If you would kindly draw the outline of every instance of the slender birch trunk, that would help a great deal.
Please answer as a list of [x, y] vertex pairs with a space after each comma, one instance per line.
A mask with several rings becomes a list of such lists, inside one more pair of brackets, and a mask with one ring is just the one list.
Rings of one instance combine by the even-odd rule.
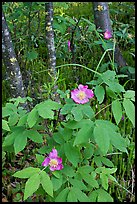
[[[12, 99], [13, 97], [15, 98], [19, 96], [21, 97], [25, 97], [26, 96], [23, 83], [22, 76], [19, 64], [18, 63], [15, 52], [13, 46], [12, 41], [9, 30], [5, 17], [3, 11], [2, 13], [2, 55], [3, 61], [5, 65], [8, 77], [10, 83], [11, 95]], [[28, 109], [27, 104], [24, 104], [23, 107]]]
[[[97, 29], [98, 28], [99, 28], [103, 30], [104, 33], [107, 29], [108, 30], [113, 34], [113, 32], [110, 19], [108, 3], [106, 2], [93, 2], [94, 16], [94, 21]], [[127, 64], [121, 53], [119, 48], [117, 44], [115, 48], [114, 59], [116, 63], [117, 63], [119, 67], [127, 66]]]
[[2, 14], [2, 56], [4, 63], [6, 67], [7, 73], [10, 81], [11, 95], [13, 97], [19, 97], [17, 96], [25, 97], [25, 93], [22, 79], [22, 75], [20, 69], [16, 56], [13, 46], [7, 23], [3, 11]]

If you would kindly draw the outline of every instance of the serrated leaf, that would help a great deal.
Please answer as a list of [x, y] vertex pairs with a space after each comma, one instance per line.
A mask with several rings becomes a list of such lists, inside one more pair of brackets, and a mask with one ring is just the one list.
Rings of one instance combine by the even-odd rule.
[[126, 150], [127, 145], [126, 140], [122, 137], [121, 137], [120, 133], [114, 132], [111, 134], [111, 136], [110, 140], [112, 145], [117, 149], [123, 152], [127, 152], [127, 148]]
[[3, 107], [2, 110], [2, 118], [9, 116], [12, 114], [13, 114], [13, 110], [9, 108], [5, 107]]
[[40, 169], [39, 168], [29, 167], [22, 170], [18, 171], [12, 175], [15, 177], [20, 178], [29, 178], [35, 174], [40, 172]]
[[55, 199], [55, 202], [66, 202], [68, 193], [69, 193], [69, 188], [67, 187], [61, 191], [57, 196]]
[[27, 114], [25, 115], [23, 115], [19, 120], [17, 126], [24, 126], [22, 125], [26, 124], [28, 116]]
[[135, 101], [135, 91], [131, 90], [127, 90], [124, 95], [124, 98], [128, 98], [133, 101]]
[[102, 164], [103, 162], [106, 166], [110, 167], [114, 167], [114, 165], [108, 158], [102, 157], [101, 158]]
[[102, 183], [102, 187], [106, 190], [108, 190], [108, 176], [106, 174], [102, 173], [101, 172], [100, 177]]
[[97, 200], [98, 195], [97, 190], [95, 190], [91, 192], [89, 196], [90, 203], [91, 202], [96, 202]]
[[88, 105], [84, 105], [84, 107], [83, 105], [81, 109], [84, 114], [90, 119], [92, 119], [93, 118], [95, 113], [94, 112], [92, 108]]
[[61, 187], [63, 182], [62, 181], [62, 177], [58, 178], [52, 177], [51, 179], [53, 186], [54, 191], [56, 191]]
[[40, 181], [40, 175], [37, 173], [35, 174], [28, 179], [25, 186], [24, 195], [24, 200], [26, 200], [30, 195], [31, 197], [36, 190], [37, 192], [38, 187], [39, 189]]
[[43, 155], [37, 154], [36, 155], [36, 159], [39, 164], [42, 164], [43, 160], [44, 162], [45, 157]]
[[74, 191], [77, 198], [80, 202], [89, 202], [89, 199], [87, 195], [78, 188], [73, 187], [73, 191]]
[[80, 108], [79, 107], [78, 105], [77, 107], [73, 107], [71, 111], [71, 112], [73, 115], [75, 120], [78, 121], [82, 120], [83, 116], [83, 114]]
[[87, 143], [89, 139], [90, 138], [91, 138], [93, 130], [93, 123], [92, 120], [89, 126], [82, 126], [82, 127], [76, 134], [76, 138], [75, 138], [73, 146], [84, 143]]
[[6, 136], [2, 145], [3, 147], [12, 145], [13, 144], [16, 137], [16, 133], [12, 133], [12, 134]]
[[38, 119], [39, 118], [38, 113], [36, 108], [34, 108], [28, 115], [27, 121], [30, 128], [32, 128], [36, 123]]
[[125, 90], [123, 86], [116, 82], [114, 82], [108, 81], [110, 82], [106, 82], [106, 83], [112, 91], [118, 93], [125, 92]]
[[87, 188], [83, 181], [79, 180], [74, 178], [75, 179], [70, 178], [69, 180], [71, 184], [75, 187], [80, 189], [81, 190], [87, 190]]
[[103, 101], [105, 96], [105, 91], [103, 87], [101, 86], [96, 86], [95, 88], [95, 92], [94, 90], [96, 96], [99, 103], [100, 105]]
[[43, 142], [43, 138], [42, 135], [35, 130], [25, 130], [24, 135], [25, 135], [34, 142], [38, 143], [42, 143]]
[[27, 143], [27, 137], [24, 133], [23, 135], [24, 131], [22, 134], [22, 131], [21, 131], [19, 132], [18, 133], [18, 134], [15, 139], [14, 142], [14, 146], [15, 154], [16, 154], [23, 150], [25, 147]]
[[65, 104], [61, 110], [60, 112], [62, 115], [69, 114], [67, 113], [71, 112], [72, 108], [73, 108], [74, 104]]
[[108, 130], [102, 126], [97, 126], [95, 127], [93, 133], [94, 131], [94, 137], [95, 141], [97, 144], [103, 155], [107, 155], [106, 154], [108, 151], [110, 143], [110, 139], [108, 134]]
[[102, 189], [98, 189], [97, 191], [98, 195], [97, 202], [113, 202], [113, 199], [110, 195], [110, 194], [106, 192], [106, 191]]
[[49, 176], [48, 175], [45, 171], [42, 171], [40, 174], [40, 181], [42, 185], [42, 186], [46, 193], [52, 197], [53, 197], [53, 185], [51, 181]]
[[95, 188], [99, 188], [99, 185], [97, 181], [92, 174], [91, 172], [91, 175], [86, 173], [81, 173], [82, 179], [85, 179], [83, 180], [94, 188], [95, 186]]
[[99, 156], [94, 156], [94, 160], [96, 164], [99, 168], [100, 165], [101, 167], [102, 165], [101, 157]]
[[78, 201], [77, 197], [75, 193], [75, 188], [71, 188], [68, 194], [67, 198], [67, 202], [77, 202]]
[[42, 108], [42, 105], [39, 109], [38, 107], [38, 113], [42, 118], [47, 119], [54, 119], [54, 112], [50, 109], [44, 106]]
[[2, 129], [8, 131], [10, 131], [10, 129], [7, 121], [2, 119]]
[[121, 104], [119, 100], [116, 100], [112, 102], [112, 110], [117, 126], [121, 120], [122, 116], [122, 109]]
[[80, 158], [80, 154], [79, 154], [78, 149], [74, 148], [76, 147], [73, 147], [71, 143], [66, 143], [65, 142], [64, 147], [65, 154], [68, 160], [76, 167], [78, 163]]
[[19, 115], [17, 113], [13, 113], [13, 115], [12, 113], [8, 119], [9, 124], [10, 126], [14, 126], [18, 121], [19, 119]]
[[71, 177], [75, 176], [75, 172], [73, 168], [74, 167], [68, 166], [64, 166], [63, 170], [62, 168], [62, 173], [69, 177]]
[[135, 126], [135, 107], [133, 103], [134, 102], [129, 101], [131, 100], [129, 99], [124, 98], [123, 102], [123, 106], [125, 110], [127, 116], [132, 123], [133, 125], [134, 128]]

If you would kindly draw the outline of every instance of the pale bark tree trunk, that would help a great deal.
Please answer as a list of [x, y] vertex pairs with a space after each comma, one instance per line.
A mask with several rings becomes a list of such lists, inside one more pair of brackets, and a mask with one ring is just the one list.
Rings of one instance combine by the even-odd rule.
[[[100, 28], [104, 33], [107, 29], [108, 30], [113, 34], [113, 32], [110, 19], [108, 3], [106, 2], [93, 2], [94, 16], [94, 21], [97, 29]], [[117, 62], [118, 67], [128, 66], [127, 65], [127, 64], [121, 53], [119, 48], [118, 45], [116, 45], [115, 50], [114, 56], [115, 60], [116, 64]]]
[[53, 92], [51, 94], [51, 98], [54, 100], [58, 101], [58, 96], [56, 92], [56, 91], [58, 87], [56, 83], [57, 78], [56, 61], [56, 54], [54, 40], [53, 22], [53, 2], [47, 2], [49, 3], [45, 3], [46, 20], [45, 23], [46, 21], [46, 40], [48, 52], [48, 66], [49, 74], [51, 78], [52, 83], [54, 84], [53, 88]]
[[13, 97], [19, 97], [17, 96], [25, 97], [25, 93], [22, 79], [22, 75], [20, 69], [13, 46], [11, 38], [6, 20], [4, 15], [2, 11], [2, 56], [7, 72], [10, 81], [11, 95]]
[[[3, 11], [2, 13], [2, 55], [3, 61], [5, 65], [8, 77], [10, 83], [11, 95], [12, 99], [13, 97], [15, 98], [19, 96], [21, 97], [25, 97], [26, 96], [23, 83], [22, 76], [19, 64], [18, 63], [15, 52], [13, 46], [12, 41], [9, 30], [5, 17]], [[25, 103], [23, 107], [26, 107], [28, 110], [28, 106], [27, 108]]]

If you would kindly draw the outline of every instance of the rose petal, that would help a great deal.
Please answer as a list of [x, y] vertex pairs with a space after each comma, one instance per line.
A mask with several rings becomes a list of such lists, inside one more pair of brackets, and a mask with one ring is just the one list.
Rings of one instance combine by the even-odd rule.
[[61, 164], [62, 162], [62, 158], [59, 158], [58, 156], [57, 160], [58, 164]]
[[46, 157], [42, 164], [42, 166], [48, 166], [50, 161], [50, 158], [47, 157], [47, 159]]
[[65, 167], [61, 164], [59, 164], [56, 168], [56, 170], [60, 170], [64, 168]]
[[51, 153], [50, 151], [49, 158], [56, 158], [58, 153], [57, 154], [57, 150], [53, 148], [52, 151]]

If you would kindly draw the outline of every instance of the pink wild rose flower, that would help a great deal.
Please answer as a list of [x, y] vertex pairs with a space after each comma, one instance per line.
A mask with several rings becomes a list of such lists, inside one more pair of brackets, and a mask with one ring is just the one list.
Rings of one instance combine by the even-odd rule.
[[54, 147], [51, 152], [50, 152], [48, 157], [46, 157], [42, 164], [42, 166], [48, 166], [49, 165], [50, 166], [50, 170], [52, 171], [59, 170], [63, 169], [62, 160], [63, 159], [58, 157], [58, 153], [56, 149]]
[[112, 34], [109, 30], [106, 30], [105, 34], [104, 32], [104, 38], [107, 40], [111, 38], [112, 38]]
[[70, 46], [71, 44], [69, 39], [68, 41], [68, 49], [70, 53], [71, 51], [71, 47]]
[[74, 101], [75, 102], [79, 104], [84, 104], [90, 101], [89, 100], [89, 99], [94, 97], [94, 94], [92, 90], [88, 89], [88, 87], [86, 84], [85, 86], [81, 84], [78, 86], [78, 89], [75, 89], [71, 91], [71, 97]]

